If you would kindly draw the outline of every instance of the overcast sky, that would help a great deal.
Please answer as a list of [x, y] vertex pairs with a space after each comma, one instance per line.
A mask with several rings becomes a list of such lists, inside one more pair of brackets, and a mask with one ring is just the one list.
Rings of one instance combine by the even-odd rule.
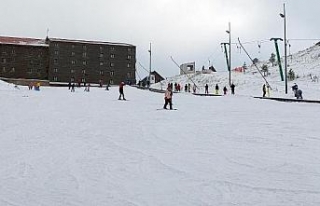
[[[318, 41], [314, 40], [293, 40], [297, 39], [320, 39], [319, 13], [320, 1], [316, 0], [289, 0], [285, 1], [271, 0], [139, 0], [1, 0], [0, 25], [0, 35], [9, 36], [45, 38], [49, 27], [49, 37], [120, 42], [134, 44], [137, 48], [137, 65], [138, 75], [142, 78], [147, 75], [147, 71], [142, 68], [140, 64], [149, 70], [149, 55], [148, 51], [150, 42], [152, 43], [152, 70], [156, 70], [165, 77], [172, 76], [179, 73], [178, 67], [170, 60], [171, 55], [178, 64], [186, 62], [195, 61], [197, 70], [203, 66], [208, 67], [210, 63], [220, 71], [227, 71], [226, 64], [220, 43], [228, 41], [228, 22], [231, 22], [231, 30], [232, 42], [236, 43], [238, 36], [244, 42], [252, 42], [245, 45], [252, 56], [261, 59], [269, 59], [271, 53], [275, 51], [273, 43], [267, 41], [272, 37], [283, 37], [284, 23], [279, 14], [283, 12], [283, 3], [286, 3], [287, 25], [287, 37], [290, 41], [290, 53], [309, 47]], [[232, 44], [232, 67], [241, 66], [245, 61], [248, 65], [251, 61], [237, 48], [237, 44]], [[283, 55], [283, 44], [281, 43], [280, 51]]]

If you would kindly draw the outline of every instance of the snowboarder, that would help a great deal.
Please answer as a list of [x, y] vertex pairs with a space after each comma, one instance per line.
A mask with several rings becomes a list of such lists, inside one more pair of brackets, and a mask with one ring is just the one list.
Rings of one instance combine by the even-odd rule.
[[233, 83], [230, 85], [231, 89], [231, 94], [233, 94], [234, 96], [235, 92], [235, 85]]
[[170, 107], [170, 110], [172, 110], [172, 95], [173, 97], [172, 87], [170, 86], [169, 85], [165, 92], [165, 98], [164, 96], [165, 103], [163, 107], [164, 109], [168, 109], [167, 108], [168, 103]]
[[266, 95], [266, 85], [264, 83], [262, 89], [263, 93], [263, 97], [267, 96]]
[[118, 100], [121, 100], [121, 95], [124, 101], [125, 100], [126, 100], [124, 96], [124, 93], [123, 88], [125, 84], [124, 82], [121, 82], [119, 86], [119, 96]]

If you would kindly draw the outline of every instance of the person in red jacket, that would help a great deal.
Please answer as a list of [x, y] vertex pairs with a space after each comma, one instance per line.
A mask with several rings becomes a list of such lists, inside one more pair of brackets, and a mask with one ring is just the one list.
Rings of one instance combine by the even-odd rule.
[[126, 100], [124, 96], [124, 93], [123, 88], [125, 84], [124, 82], [121, 82], [119, 86], [119, 98], [118, 98], [120, 101], [122, 96], [123, 100]]

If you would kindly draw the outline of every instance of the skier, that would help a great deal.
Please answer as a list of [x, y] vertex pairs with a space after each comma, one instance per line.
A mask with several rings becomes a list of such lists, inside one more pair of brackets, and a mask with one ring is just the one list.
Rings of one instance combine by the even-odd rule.
[[235, 85], [233, 83], [230, 85], [231, 89], [231, 94], [233, 94], [234, 96], [235, 92]]
[[266, 85], [264, 83], [262, 89], [263, 93], [263, 97], [267, 96], [266, 95]]
[[172, 96], [173, 94], [171, 85], [170, 87], [169, 85], [165, 92], [165, 98], [164, 96], [165, 103], [163, 107], [164, 109], [168, 109], [167, 108], [168, 103], [170, 107], [170, 110], [172, 110]]
[[208, 84], [206, 84], [205, 87], [205, 94], [208, 94]]
[[118, 100], [121, 100], [121, 95], [124, 101], [125, 100], [126, 100], [124, 96], [124, 93], [123, 88], [125, 84], [124, 82], [121, 82], [119, 86], [119, 96]]

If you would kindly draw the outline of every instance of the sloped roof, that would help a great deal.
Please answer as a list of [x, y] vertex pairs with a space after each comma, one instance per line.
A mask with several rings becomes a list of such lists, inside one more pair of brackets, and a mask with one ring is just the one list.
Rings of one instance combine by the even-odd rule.
[[4, 36], [0, 36], [0, 44], [7, 44], [20, 45], [43, 46], [47, 47], [49, 45], [45, 44], [45, 40], [43, 39], [30, 38], [12, 37]]
[[98, 41], [82, 40], [67, 39], [57, 38], [50, 38], [48, 39], [52, 42], [65, 42], [76, 43], [93, 44], [97, 44], [102, 45], [100, 44], [106, 45], [123, 46], [132, 46], [132, 47], [135, 45], [124, 43], [116, 43], [110, 42]]

